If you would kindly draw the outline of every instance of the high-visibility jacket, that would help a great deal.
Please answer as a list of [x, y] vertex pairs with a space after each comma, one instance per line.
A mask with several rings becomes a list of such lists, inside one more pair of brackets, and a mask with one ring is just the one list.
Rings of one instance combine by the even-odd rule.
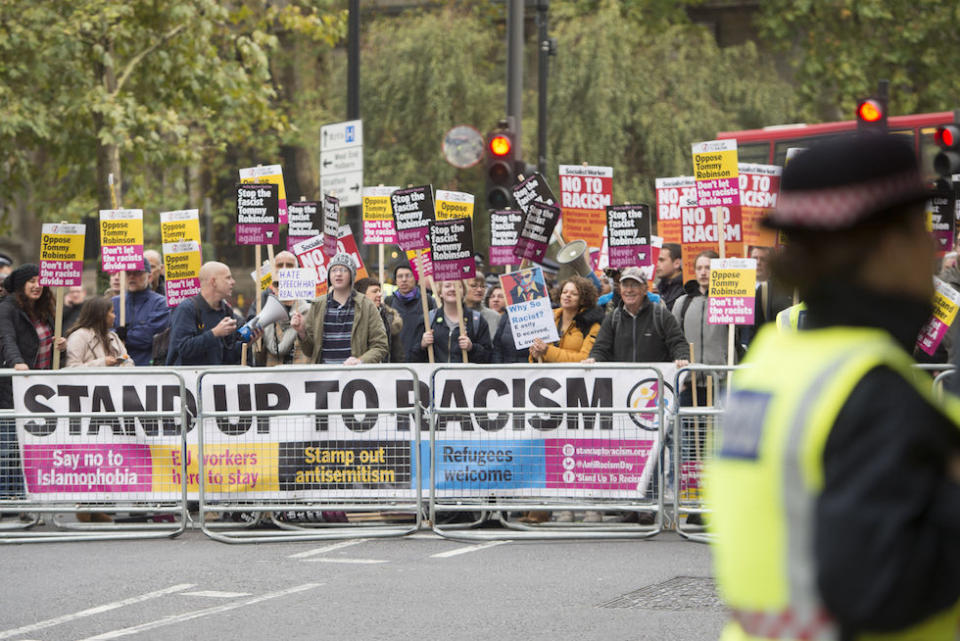
[[804, 327], [804, 317], [806, 313], [806, 304], [802, 302], [785, 309], [778, 313], [776, 317], [776, 326], [779, 331], [795, 331]]
[[[757, 335], [742, 369], [733, 375], [731, 396], [717, 443], [717, 455], [707, 468], [706, 498], [713, 511], [711, 526], [715, 535], [714, 560], [719, 592], [733, 613], [721, 641], [748, 641], [764, 639], [839, 639], [839, 630], [818, 597], [813, 554], [814, 516], [817, 499], [824, 485], [823, 452], [832, 427], [855, 386], [872, 369], [883, 365], [897, 372], [925, 398], [935, 405], [928, 380], [924, 384], [910, 357], [883, 330], [845, 327], [783, 333], [767, 326]], [[909, 629], [890, 634], [861, 636], [857, 638], [937, 641], [958, 638], [959, 605], [942, 612]], [[949, 398], [941, 408], [960, 427], [960, 404]]]

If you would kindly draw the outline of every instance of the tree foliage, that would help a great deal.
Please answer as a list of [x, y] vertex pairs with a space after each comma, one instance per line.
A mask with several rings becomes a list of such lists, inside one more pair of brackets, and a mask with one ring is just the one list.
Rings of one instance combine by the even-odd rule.
[[949, 70], [960, 54], [960, 4], [939, 0], [805, 0], [801, 2], [762, 2], [757, 22], [762, 38], [785, 53], [795, 75], [798, 96], [809, 117], [829, 120], [851, 119], [857, 99], [873, 94], [880, 79], [890, 79], [891, 114], [905, 114], [953, 109], [960, 104], [960, 84]]

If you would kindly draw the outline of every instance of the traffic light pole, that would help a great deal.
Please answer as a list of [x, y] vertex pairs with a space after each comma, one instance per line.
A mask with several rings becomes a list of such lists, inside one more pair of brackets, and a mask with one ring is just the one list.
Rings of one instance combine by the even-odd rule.
[[555, 55], [555, 43], [548, 35], [548, 22], [549, 0], [537, 0], [538, 52], [538, 150], [537, 164], [540, 174], [547, 174], [547, 152], [548, 108], [547, 96], [548, 88], [549, 56]]
[[523, 38], [525, 0], [508, 0], [507, 32], [507, 116], [515, 135], [513, 143], [515, 147], [514, 158], [522, 158], [522, 101], [523, 79], [523, 51], [524, 47]]

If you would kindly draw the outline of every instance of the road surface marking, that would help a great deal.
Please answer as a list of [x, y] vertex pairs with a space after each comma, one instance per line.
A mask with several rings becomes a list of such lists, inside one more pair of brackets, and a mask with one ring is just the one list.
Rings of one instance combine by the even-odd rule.
[[214, 598], [236, 598], [250, 596], [250, 593], [228, 592], [207, 590], [209, 591], [201, 591], [183, 592], [181, 595]]
[[116, 609], [126, 606], [142, 602], [195, 587], [195, 584], [179, 584], [167, 588], [95, 607], [17, 628], [0, 632], [0, 639], [5, 639], [21, 635], [25, 633], [47, 628]]
[[236, 609], [261, 602], [320, 587], [323, 583], [309, 583], [257, 596], [246, 600], [169, 616], [149, 622], [138, 625], [106, 632], [80, 641], [99, 641], [118, 638], [150, 630]]
[[318, 555], [355, 545], [366, 541], [369, 539], [357, 539], [351, 540], [342, 541], [319, 548], [297, 553], [289, 556], [288, 558], [300, 559]]
[[493, 541], [485, 543], [467, 546], [431, 555], [431, 558], [447, 558], [463, 554], [471, 553], [477, 551], [504, 544], [509, 541]]
[[387, 560], [367, 559], [334, 558], [333, 558], [320, 557], [322, 558], [315, 558], [305, 560], [309, 562], [341, 564], [378, 564], [387, 563]]

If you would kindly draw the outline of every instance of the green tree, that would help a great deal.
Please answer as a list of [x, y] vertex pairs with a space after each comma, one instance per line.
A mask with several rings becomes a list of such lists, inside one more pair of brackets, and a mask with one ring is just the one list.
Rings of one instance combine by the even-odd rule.
[[948, 71], [960, 53], [960, 5], [940, 0], [807, 0], [803, 2], [762, 2], [756, 22], [762, 36], [782, 51], [793, 70], [798, 96], [809, 118], [830, 120], [851, 119], [856, 101], [873, 93], [880, 79], [890, 80], [890, 113], [897, 114], [947, 110], [960, 105], [960, 82]]

